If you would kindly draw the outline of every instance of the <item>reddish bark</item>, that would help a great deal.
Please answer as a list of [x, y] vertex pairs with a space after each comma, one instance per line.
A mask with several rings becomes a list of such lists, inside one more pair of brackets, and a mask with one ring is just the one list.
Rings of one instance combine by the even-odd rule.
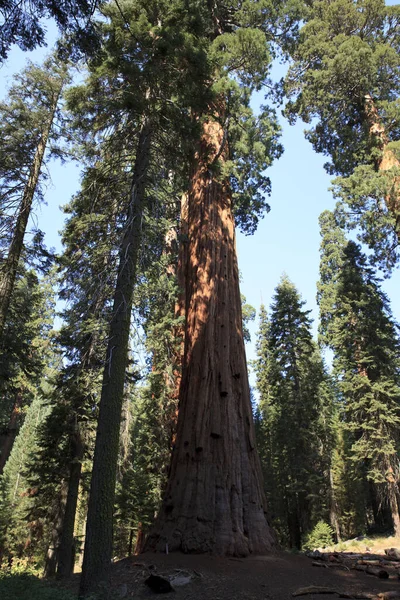
[[[392, 148], [388, 145], [390, 141], [381, 120], [376, 106], [370, 94], [366, 94], [365, 99], [366, 114], [369, 124], [369, 130], [371, 135], [377, 142], [378, 146], [381, 150], [381, 155], [377, 163], [377, 170], [384, 172], [395, 168], [400, 169], [400, 162]], [[390, 190], [385, 199], [386, 205], [389, 212], [395, 220], [395, 231], [400, 241], [400, 177], [397, 175], [393, 177]]]
[[274, 547], [274, 537], [266, 518], [265, 500], [262, 489], [260, 464], [256, 448], [242, 330], [241, 304], [230, 189], [227, 183], [218, 182], [210, 171], [216, 158], [224, 159], [226, 152], [223, 131], [218, 121], [210, 118], [204, 123], [202, 141], [194, 160], [188, 197], [188, 233], [185, 275], [185, 342], [176, 443], [172, 457], [170, 477], [162, 507], [156, 525], [146, 544], [146, 549], [173, 550], [244, 556], [250, 553], [267, 553]]

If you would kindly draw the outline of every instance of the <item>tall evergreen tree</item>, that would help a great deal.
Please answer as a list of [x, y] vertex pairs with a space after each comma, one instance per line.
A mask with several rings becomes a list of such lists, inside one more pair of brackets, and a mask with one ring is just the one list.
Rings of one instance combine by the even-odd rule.
[[325, 165], [329, 173], [341, 175], [336, 181], [336, 193], [343, 201], [347, 216], [347, 224], [351, 227], [361, 226], [360, 239], [375, 249], [375, 258], [380, 264], [390, 268], [396, 260], [400, 233], [399, 146], [400, 111], [399, 106], [400, 80], [399, 75], [400, 53], [400, 9], [398, 5], [386, 6], [384, 0], [337, 0], [333, 1], [321, 0], [307, 6], [304, 25], [300, 33], [299, 42], [293, 53], [294, 60], [286, 80], [286, 90], [291, 98], [285, 111], [292, 122], [299, 116], [312, 125], [306, 134], [316, 151], [325, 154], [331, 160]]
[[[112, 554], [112, 517], [119, 442], [120, 421], [128, 356], [128, 345], [134, 286], [138, 275], [138, 257], [145, 224], [144, 213], [146, 206], [158, 206], [151, 194], [152, 178], [158, 179], [176, 171], [177, 153], [181, 152], [182, 144], [164, 135], [164, 122], [168, 123], [177, 134], [187, 122], [187, 104], [185, 98], [194, 81], [204, 79], [202, 62], [203, 48], [196, 40], [190, 27], [191, 19], [187, 12], [181, 10], [180, 4], [130, 2], [121, 7], [109, 5], [106, 16], [109, 22], [104, 24], [105, 43], [103, 63], [93, 63], [92, 75], [87, 85], [75, 94], [75, 104], [89, 122], [95, 123], [97, 133], [113, 131], [114, 139], [124, 138], [133, 140], [135, 146], [124, 167], [130, 171], [131, 183], [125, 215], [125, 224], [119, 245], [119, 263], [109, 333], [109, 341], [104, 370], [88, 516], [85, 555], [82, 574], [82, 589], [85, 593], [95, 582], [97, 576], [106, 577]], [[112, 123], [102, 110], [103, 105], [114, 110], [115, 117]], [[121, 88], [121, 78], [124, 82], [122, 94], [115, 92]], [[158, 167], [165, 164], [165, 170]]]
[[295, 287], [287, 277], [283, 277], [278, 286], [271, 307], [271, 315], [268, 321], [264, 307], [261, 312], [261, 320], [258, 341], [258, 359], [256, 363], [257, 387], [260, 394], [260, 402], [258, 408], [258, 441], [267, 482], [267, 496], [276, 527], [284, 544], [300, 548], [304, 535], [322, 518], [326, 518], [328, 511], [327, 493], [329, 485], [330, 422], [332, 407], [332, 395], [324, 366], [312, 339], [309, 312], [303, 309], [304, 304]]
[[62, 90], [68, 78], [67, 66], [57, 63], [54, 57], [49, 57], [41, 67], [31, 64], [19, 75], [15, 76], [15, 83], [8, 92], [8, 100], [0, 105], [1, 122], [0, 133], [2, 140], [0, 152], [0, 201], [1, 229], [4, 233], [0, 247], [0, 340], [3, 334], [7, 314], [14, 285], [18, 265], [24, 245], [24, 239], [34, 200], [43, 200], [42, 184], [44, 179], [43, 167], [47, 150], [47, 160], [53, 155], [59, 153], [59, 148], [48, 146], [55, 136], [51, 134], [57, 120], [60, 125], [60, 112], [59, 103]]
[[274, 541], [266, 516], [259, 461], [255, 447], [254, 430], [243, 341], [241, 307], [235, 246], [234, 217], [246, 232], [252, 232], [266, 207], [265, 195], [269, 190], [269, 181], [260, 174], [282, 150], [277, 143], [277, 128], [273, 113], [266, 108], [257, 120], [247, 105], [251, 90], [261, 86], [268, 77], [269, 59], [268, 38], [272, 35], [264, 16], [271, 6], [265, 3], [235, 3], [229, 11], [223, 1], [205, 6], [203, 12], [208, 28], [209, 55], [214, 67], [211, 77], [213, 97], [196, 117], [203, 127], [192, 158], [188, 197], [187, 223], [188, 241], [185, 269], [185, 342], [176, 443], [172, 456], [171, 471], [161, 511], [154, 529], [147, 542], [147, 548], [179, 550], [186, 552], [209, 552], [239, 555], [270, 551]]
[[346, 240], [336, 223], [333, 215], [327, 211], [320, 218], [322, 236], [321, 253], [321, 280], [319, 286], [319, 296], [321, 312], [321, 328], [324, 341], [334, 351], [334, 367], [342, 397], [345, 415], [345, 427], [352, 435], [351, 456], [365, 471], [367, 479], [373, 483], [381, 498], [390, 510], [395, 531], [398, 536], [400, 523], [399, 516], [398, 484], [399, 476], [397, 459], [400, 419], [399, 406], [399, 344], [396, 325], [392, 317], [388, 299], [382, 291], [374, 274], [357, 244]]
[[21, 262], [15, 286], [0, 348], [0, 474], [2, 473], [13, 446], [14, 441], [22, 424], [26, 410], [36, 395], [51, 345], [51, 332], [54, 316], [54, 303], [51, 277], [43, 278], [39, 281], [37, 272]]
[[50, 547], [47, 554], [46, 575], [70, 576], [74, 565], [74, 540], [75, 522], [79, 491], [82, 485], [82, 469], [90, 462], [89, 457], [93, 449], [95, 422], [101, 389], [101, 373], [104, 363], [105, 342], [110, 311], [110, 299], [116, 276], [116, 251], [123, 222], [119, 214], [124, 211], [130, 182], [120, 163], [125, 159], [126, 147], [115, 148], [110, 140], [105, 147], [98, 151], [88, 141], [82, 156], [87, 164], [83, 175], [81, 189], [64, 209], [69, 217], [63, 232], [64, 251], [59, 259], [60, 275], [60, 296], [67, 304], [62, 314], [63, 325], [57, 338], [65, 363], [54, 378], [54, 390], [49, 401], [49, 414], [40, 430], [38, 457], [32, 468], [31, 481], [37, 491], [35, 495], [35, 508], [43, 519], [55, 520]]

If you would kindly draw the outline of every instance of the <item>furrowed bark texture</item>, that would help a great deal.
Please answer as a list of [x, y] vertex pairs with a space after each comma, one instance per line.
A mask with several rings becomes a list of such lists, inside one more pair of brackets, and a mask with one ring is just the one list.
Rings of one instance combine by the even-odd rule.
[[223, 161], [225, 152], [220, 151], [225, 139], [219, 122], [210, 119], [204, 125], [201, 145], [194, 162], [188, 198], [188, 242], [185, 281], [185, 309], [186, 317], [185, 344], [176, 443], [172, 456], [170, 476], [163, 504], [153, 532], [147, 540], [146, 549], [165, 551], [167, 543], [169, 551], [177, 551], [240, 556], [270, 552], [274, 545], [274, 537], [267, 521], [260, 465], [256, 448], [242, 330], [242, 321], [234, 227], [229, 186], [216, 181], [208, 168], [219, 153]]
[[112, 557], [113, 533], [112, 528], [121, 416], [127, 360], [133, 292], [136, 277], [137, 261], [141, 238], [142, 216], [145, 199], [146, 178], [150, 159], [150, 149], [151, 129], [149, 123], [145, 121], [140, 132], [134, 171], [130, 205], [126, 228], [120, 251], [120, 260], [114, 298], [100, 404], [89, 501], [84, 556], [80, 589], [81, 595], [85, 595], [96, 587], [98, 583], [107, 581]]
[[20, 205], [18, 214], [8, 254], [0, 273], [0, 339], [2, 337], [15, 281], [18, 264], [23, 247], [24, 238], [30, 214], [35, 193], [39, 180], [41, 168], [54, 118], [62, 87], [62, 85], [54, 99], [46, 126], [44, 128], [38, 144]]
[[[390, 141], [379, 116], [377, 108], [371, 95], [367, 94], [365, 97], [365, 108], [371, 136], [375, 137], [382, 152], [381, 156], [377, 164], [377, 171], [388, 171], [393, 168], [400, 169], [400, 162], [394, 151], [389, 146]], [[386, 196], [385, 200], [388, 211], [390, 212], [395, 221], [395, 229], [397, 236], [400, 242], [400, 176], [393, 176], [393, 181], [390, 193]]]

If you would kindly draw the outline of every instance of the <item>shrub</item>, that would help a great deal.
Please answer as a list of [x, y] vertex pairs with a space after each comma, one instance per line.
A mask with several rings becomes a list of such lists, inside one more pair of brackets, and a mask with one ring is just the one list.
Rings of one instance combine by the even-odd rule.
[[47, 582], [43, 581], [32, 575], [28, 574], [9, 574], [0, 572], [0, 599], [6, 600], [76, 600], [76, 596], [69, 591], [54, 587]]
[[333, 544], [333, 530], [330, 525], [320, 520], [309, 535], [306, 538], [301, 549], [306, 550], [313, 550], [317, 548], [324, 548]]

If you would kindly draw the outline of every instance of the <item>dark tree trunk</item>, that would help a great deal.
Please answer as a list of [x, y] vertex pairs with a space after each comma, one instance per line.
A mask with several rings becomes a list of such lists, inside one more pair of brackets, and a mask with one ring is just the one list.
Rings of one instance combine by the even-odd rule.
[[113, 514], [122, 404], [127, 363], [133, 292], [136, 279], [137, 261], [141, 238], [142, 216], [145, 199], [146, 180], [150, 159], [150, 150], [151, 128], [149, 122], [144, 122], [140, 133], [134, 170], [131, 198], [124, 235], [121, 246], [119, 263], [103, 378], [102, 392], [99, 408], [99, 415], [88, 509], [84, 556], [80, 592], [83, 596], [94, 589], [98, 583], [107, 581], [112, 558], [113, 526]]
[[334, 529], [336, 537], [337, 542], [341, 542], [341, 535], [339, 517], [339, 512], [338, 505], [335, 493], [334, 486], [333, 472], [331, 468], [329, 469], [330, 487], [330, 521], [331, 525]]
[[23, 397], [21, 391], [17, 392], [14, 405], [7, 428], [0, 439], [0, 475], [2, 474], [6, 463], [10, 455], [18, 430], [18, 421], [23, 402]]
[[58, 553], [63, 523], [63, 517], [65, 509], [65, 505], [67, 494], [67, 484], [64, 480], [61, 484], [61, 490], [53, 510], [53, 525], [49, 547], [47, 549], [45, 561], [44, 573], [45, 577], [53, 577], [56, 573], [58, 558]]
[[62, 531], [60, 541], [58, 555], [57, 578], [66, 578], [73, 574], [75, 557], [74, 531], [76, 511], [77, 507], [82, 466], [83, 452], [83, 445], [77, 423], [76, 430], [71, 440], [72, 446], [71, 452], [72, 456], [68, 485], [68, 490], [66, 500], [65, 509], [62, 521]]
[[291, 548], [301, 549], [301, 534], [299, 518], [297, 511], [294, 507], [289, 507], [289, 511], [287, 517], [288, 526], [289, 534], [289, 543]]
[[51, 130], [62, 87], [62, 84], [54, 99], [50, 111], [48, 120], [38, 143], [36, 151], [30, 171], [28, 179], [19, 208], [17, 219], [7, 257], [0, 271], [0, 339], [2, 337], [15, 281], [18, 264], [23, 247], [24, 238], [29, 218], [36, 189], [38, 184], [40, 173], [49, 135]]
[[185, 343], [176, 443], [172, 456], [170, 476], [163, 504], [154, 529], [147, 541], [146, 548], [160, 551], [173, 550], [243, 556], [253, 553], [267, 553], [274, 547], [274, 537], [266, 518], [265, 498], [262, 490], [261, 469], [256, 448], [242, 330], [241, 304], [230, 189], [227, 183], [217, 182], [210, 170], [210, 162], [219, 155], [224, 158], [224, 137], [221, 125], [215, 120], [210, 119], [204, 123], [201, 145], [194, 161], [188, 198], [188, 233], [185, 281], [185, 312], [186, 316]]

